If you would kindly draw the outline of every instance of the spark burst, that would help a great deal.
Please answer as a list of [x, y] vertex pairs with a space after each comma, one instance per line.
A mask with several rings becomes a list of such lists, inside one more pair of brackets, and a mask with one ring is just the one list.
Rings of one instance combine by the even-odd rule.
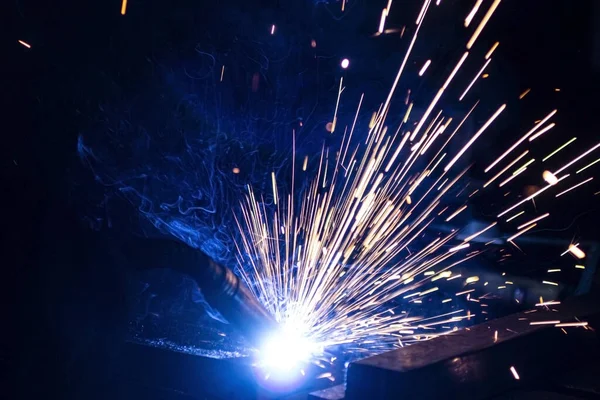
[[[478, 241], [490, 243], [488, 237], [476, 240], [496, 225], [497, 221], [466, 237], [459, 231], [441, 234], [423, 246], [412, 246], [437, 221], [449, 221], [468, 207], [463, 206], [446, 218], [440, 216], [445, 210], [445, 200], [453, 188], [462, 188], [468, 167], [457, 168], [464, 154], [504, 111], [506, 104], [499, 107], [455, 155], [449, 155], [450, 161], [434, 175], [437, 167], [450, 150], [449, 144], [477, 106], [477, 100], [451, 134], [444, 134], [453, 121], [440, 110], [432, 121], [437, 105], [470, 55], [465, 51], [411, 132], [408, 123], [413, 104], [408, 105], [401, 123], [393, 130], [386, 125], [392, 97], [410, 59], [412, 50], [431, 7], [431, 0], [426, 0], [421, 8], [411, 40], [388, 97], [371, 120], [366, 141], [358, 143], [354, 140], [357, 121], [361, 112], [362, 98], [358, 105], [354, 120], [346, 127], [339, 148], [323, 147], [315, 176], [300, 194], [295, 193], [297, 173], [292, 171], [291, 194], [279, 193], [275, 172], [272, 176], [272, 207], [249, 186], [241, 207], [241, 217], [235, 217], [243, 239], [237, 248], [241, 274], [259, 299], [284, 327], [321, 346], [348, 345], [365, 350], [383, 349], [450, 333], [457, 327], [451, 325], [475, 316], [470, 310], [461, 309], [428, 318], [410, 315], [401, 308], [407, 302], [418, 304], [439, 287], [424, 288], [434, 281], [455, 279], [450, 269], [482, 253]], [[528, 138], [532, 142], [556, 124], [544, 125], [558, 110], [553, 110], [488, 166], [485, 172], [491, 171]], [[497, 219], [518, 208], [569, 176], [562, 174], [555, 181], [505, 210], [498, 211]], [[471, 49], [500, 2], [495, 0], [465, 46]], [[516, 233], [505, 241], [512, 243], [519, 237], [545, 221], [546, 213], [520, 225]], [[485, 56], [486, 61], [458, 100], [462, 100], [491, 60], [490, 55], [498, 45], [497, 41]], [[487, 187], [526, 155], [526, 150], [471, 195]], [[473, 297], [476, 288], [455, 293], [478, 303], [487, 296]], [[343, 88], [341, 81], [330, 133], [338, 126], [337, 113]], [[558, 174], [597, 148], [596, 146], [553, 173]], [[508, 176], [500, 187], [525, 170], [532, 160]], [[390, 6], [382, 11], [379, 29], [381, 34]], [[479, 6], [479, 1], [467, 19], [466, 26]], [[480, 279], [468, 278], [465, 284], [476, 284]], [[418, 74], [422, 75], [431, 62], [427, 61]], [[307, 170], [307, 158], [304, 158], [303, 171]], [[293, 166], [297, 151], [293, 148]], [[516, 370], [510, 367], [517, 380]]]

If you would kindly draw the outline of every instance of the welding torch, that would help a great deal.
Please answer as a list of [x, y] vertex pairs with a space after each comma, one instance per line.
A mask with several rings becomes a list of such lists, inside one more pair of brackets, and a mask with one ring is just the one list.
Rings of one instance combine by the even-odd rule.
[[251, 345], [259, 348], [266, 337], [277, 330], [277, 323], [240, 278], [230, 269], [216, 262], [203, 252], [178, 241], [170, 239], [160, 239], [138, 238], [129, 241], [123, 246], [122, 251], [129, 264], [141, 269], [168, 268], [186, 275], [193, 279], [209, 305], [215, 309], [247, 339]]

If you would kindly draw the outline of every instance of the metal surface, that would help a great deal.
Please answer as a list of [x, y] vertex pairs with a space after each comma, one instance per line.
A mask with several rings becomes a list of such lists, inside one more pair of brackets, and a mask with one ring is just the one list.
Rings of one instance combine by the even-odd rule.
[[[558, 328], [546, 325], [531, 326], [529, 322], [550, 320], [573, 321], [576, 316], [588, 319], [595, 322], [600, 308], [600, 303], [595, 299], [575, 298], [553, 309], [539, 310], [533, 313], [521, 313], [502, 318], [461, 331], [352, 363], [348, 369], [346, 399], [378, 399], [395, 398], [401, 394], [403, 400], [451, 398], [470, 399], [483, 399], [493, 397], [516, 387], [522, 383], [565, 370], [597, 354], [598, 341], [594, 331], [581, 328], [570, 328], [567, 336]], [[516, 367], [521, 379], [517, 382], [510, 371], [511, 366]], [[495, 331], [498, 331], [498, 341], [494, 341]]]
[[[332, 383], [326, 379], [316, 379], [317, 375], [322, 373], [322, 369], [315, 366], [307, 367], [304, 374], [287, 383], [275, 384], [270, 380], [265, 380], [264, 372], [252, 365], [252, 359], [248, 357], [230, 358], [217, 358], [221, 355], [213, 351], [202, 355], [195, 351], [174, 351], [166, 346], [160, 348], [138, 343], [126, 343], [119, 358], [118, 369], [114, 371], [115, 381], [111, 386], [123, 388], [117, 397], [113, 395], [109, 398], [142, 398], [146, 400], [185, 399], [252, 400], [256, 399], [305, 400], [310, 392], [328, 387]], [[334, 375], [339, 377], [339, 371]]]
[[154, 392], [175, 393], [195, 399], [257, 399], [259, 389], [256, 384], [256, 380], [248, 359], [222, 359], [199, 356], [130, 343], [124, 346], [121, 358], [123, 361], [117, 374], [119, 380], [140, 388], [153, 388]]
[[343, 400], [345, 397], [346, 384], [342, 384], [314, 392], [313, 392], [308, 395], [308, 400]]
[[580, 393], [590, 397], [595, 396], [594, 398], [600, 398], [600, 360], [595, 365], [582, 367], [576, 370], [570, 371], [559, 379], [558, 382], [562, 387], [570, 391]]

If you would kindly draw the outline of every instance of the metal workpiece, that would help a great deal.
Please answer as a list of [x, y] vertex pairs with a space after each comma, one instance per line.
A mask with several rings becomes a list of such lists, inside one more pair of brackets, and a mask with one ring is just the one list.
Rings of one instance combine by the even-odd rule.
[[598, 355], [598, 339], [594, 330], [581, 327], [559, 328], [556, 321], [567, 322], [577, 321], [577, 316], [583, 321], [589, 320], [592, 328], [599, 316], [600, 304], [597, 300], [574, 298], [564, 304], [536, 308], [533, 312], [528, 311], [501, 318], [447, 335], [361, 360], [350, 364], [347, 377], [346, 400], [370, 398], [375, 399], [395, 398], [401, 392], [403, 400], [452, 398], [463, 399], [484, 399], [492, 397], [542, 377], [551, 377], [557, 373], [563, 373], [573, 366], [579, 365]]

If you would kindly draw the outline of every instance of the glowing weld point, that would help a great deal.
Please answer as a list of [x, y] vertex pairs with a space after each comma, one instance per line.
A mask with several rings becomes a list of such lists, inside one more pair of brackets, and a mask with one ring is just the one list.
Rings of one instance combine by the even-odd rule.
[[259, 365], [270, 373], [289, 372], [293, 369], [300, 366], [304, 363], [308, 362], [313, 355], [320, 353], [321, 349], [316, 345], [305, 338], [299, 332], [287, 329], [272, 335], [266, 339], [259, 353]]
[[520, 377], [516, 370], [514, 366], [512, 366], [511, 365], [510, 370], [515, 380], [519, 380], [520, 378]]
[[346, 58], [341, 61], [341, 66], [343, 69], [347, 69], [349, 65], [349, 59]]
[[126, 14], [127, 4], [127, 0], [122, 0], [121, 11], [121, 15], [125, 15]]

